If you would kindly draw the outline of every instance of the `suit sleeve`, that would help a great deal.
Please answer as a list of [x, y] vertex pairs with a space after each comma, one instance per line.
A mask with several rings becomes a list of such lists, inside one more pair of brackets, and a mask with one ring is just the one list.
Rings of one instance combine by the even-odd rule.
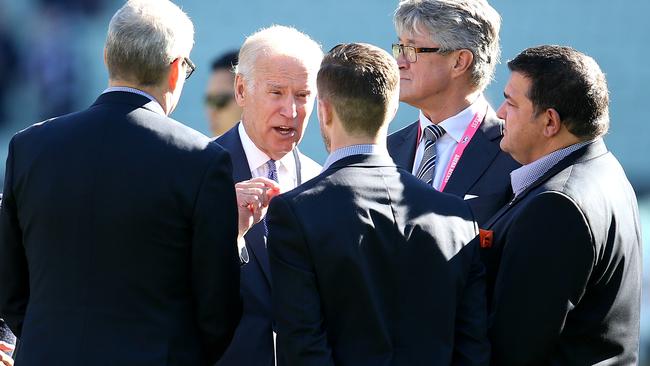
[[334, 365], [324, 327], [316, 276], [304, 235], [296, 216], [282, 196], [273, 198], [267, 215], [269, 228], [268, 246], [269, 250], [273, 289], [272, 294], [273, 310], [278, 332], [277, 338], [278, 350], [287, 365], [319, 366]]
[[237, 210], [232, 171], [232, 166], [228, 153], [220, 150], [205, 174], [196, 201], [193, 222], [192, 261], [192, 284], [197, 310], [197, 322], [200, 328], [204, 349], [211, 365], [220, 358], [229, 344], [241, 316], [241, 302], [239, 294], [239, 258], [236, 250], [237, 226]]
[[452, 365], [464, 366], [475, 365], [488, 365], [490, 358], [490, 347], [487, 335], [488, 322], [487, 317], [486, 291], [485, 282], [485, 269], [480, 259], [479, 248], [479, 238], [475, 237], [472, 241], [463, 248], [464, 253], [470, 260], [470, 270], [457, 308], [454, 347], [454, 355]]
[[564, 327], [569, 312], [580, 302], [594, 264], [595, 254], [591, 232], [583, 214], [571, 199], [561, 193], [549, 192], [534, 198], [513, 221], [505, 238], [502, 259], [496, 281], [493, 308], [493, 322], [490, 332], [493, 348], [493, 365], [519, 365], [538, 364], [550, 355]]
[[17, 207], [13, 190], [14, 140], [10, 142], [6, 166], [4, 188], [0, 213], [0, 315], [15, 335], [20, 338], [30, 292], [29, 287], [29, 277], [26, 257], [22, 240], [22, 232], [18, 219]]

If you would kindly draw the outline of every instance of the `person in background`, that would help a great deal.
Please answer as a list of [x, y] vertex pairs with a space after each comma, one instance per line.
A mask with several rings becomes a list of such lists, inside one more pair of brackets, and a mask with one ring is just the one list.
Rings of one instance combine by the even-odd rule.
[[212, 62], [210, 75], [206, 86], [205, 97], [205, 110], [210, 132], [212, 136], [217, 137], [229, 130], [241, 119], [242, 108], [236, 103], [234, 93], [234, 69], [238, 62], [238, 51], [232, 50], [221, 55]]

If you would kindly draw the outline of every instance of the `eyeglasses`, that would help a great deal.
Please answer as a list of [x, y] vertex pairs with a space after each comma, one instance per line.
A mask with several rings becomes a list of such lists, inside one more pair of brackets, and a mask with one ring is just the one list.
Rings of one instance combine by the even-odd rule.
[[205, 104], [212, 107], [216, 109], [221, 109], [228, 105], [230, 101], [234, 99], [234, 92], [229, 93], [225, 93], [212, 95], [206, 95], [204, 100]]
[[408, 46], [401, 44], [392, 44], [392, 51], [393, 55], [396, 59], [403, 54], [407, 60], [409, 62], [413, 63], [417, 61], [417, 53], [437, 53], [442, 51], [442, 48], [438, 47], [433, 48], [419, 47]]
[[195, 64], [187, 57], [183, 57], [183, 60], [188, 67], [186, 69], [186, 74], [185, 78], [186, 80], [190, 78], [191, 74], [192, 75], [196, 68]]

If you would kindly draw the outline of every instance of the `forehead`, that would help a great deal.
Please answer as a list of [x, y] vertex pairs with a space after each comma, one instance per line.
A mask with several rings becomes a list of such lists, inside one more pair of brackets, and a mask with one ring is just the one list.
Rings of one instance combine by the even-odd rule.
[[311, 83], [315, 78], [315, 74], [310, 72], [302, 61], [294, 57], [282, 55], [260, 55], [255, 63], [255, 68], [254, 77], [256, 83], [271, 84], [277, 84], [280, 86], [299, 86], [304, 87]]
[[229, 70], [223, 69], [216, 70], [210, 75], [206, 90], [209, 92], [212, 91], [217, 92], [234, 90], [234, 79], [233, 74]]
[[398, 34], [398, 38], [401, 43], [405, 44], [428, 45], [433, 44], [432, 37], [427, 34], [423, 33], [416, 32], [410, 31], [405, 31]]
[[510, 97], [514, 99], [528, 99], [528, 92], [531, 85], [530, 79], [521, 73], [517, 72], [512, 72], [510, 76], [509, 80], [505, 88], [505, 93]]

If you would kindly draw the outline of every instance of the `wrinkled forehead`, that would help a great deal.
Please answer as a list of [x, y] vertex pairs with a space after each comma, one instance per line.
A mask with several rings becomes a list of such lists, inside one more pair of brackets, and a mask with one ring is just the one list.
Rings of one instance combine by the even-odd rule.
[[272, 54], [270, 55], [260, 55], [255, 62], [255, 71], [253, 75], [255, 83], [270, 84], [277, 84], [281, 86], [289, 86], [287, 85], [307, 87], [311, 88], [315, 86], [315, 82], [318, 71], [308, 67], [302, 59], [293, 56], [278, 54]]

